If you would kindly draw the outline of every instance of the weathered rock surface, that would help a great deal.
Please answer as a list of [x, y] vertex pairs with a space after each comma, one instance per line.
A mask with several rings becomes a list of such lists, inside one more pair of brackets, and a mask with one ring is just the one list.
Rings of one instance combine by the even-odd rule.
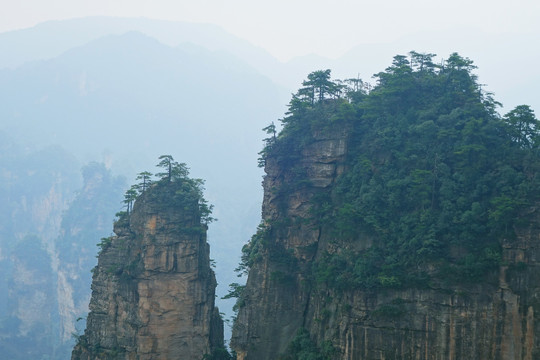
[[138, 198], [131, 215], [118, 221], [114, 230], [116, 235], [105, 242], [94, 271], [90, 309], [85, 333], [80, 339], [73, 352], [72, 359], [201, 359], [215, 348], [223, 345], [223, 324], [214, 303], [216, 282], [214, 274], [210, 267], [209, 246], [206, 241], [206, 227], [201, 225], [196, 199], [186, 206], [179, 206], [174, 202], [175, 184], [171, 183], [153, 187]]
[[[321, 235], [321, 228], [315, 224], [301, 221], [310, 217], [310, 199], [320, 191], [332, 185], [336, 177], [344, 171], [343, 167], [346, 154], [346, 131], [316, 135], [313, 143], [305, 148], [296, 170], [288, 171], [280, 166], [273, 158], [269, 157], [265, 169], [267, 174], [264, 180], [263, 221], [268, 224], [281, 221], [290, 224], [277, 230], [271, 227], [268, 228], [271, 245], [262, 255], [261, 260], [255, 263], [250, 271], [245, 291], [242, 298], [244, 305], [240, 307], [239, 314], [233, 331], [232, 346], [237, 353], [239, 359], [275, 359], [284, 351], [299, 329], [305, 326], [311, 297], [309, 287], [305, 286], [305, 274], [316, 254]], [[305, 171], [309, 179], [309, 183], [295, 184], [294, 171]], [[275, 191], [284, 188], [290, 191]]]
[[[312, 286], [308, 278], [313, 262], [325, 251], [341, 245], [333, 241], [323, 225], [312, 221], [310, 199], [328, 190], [343, 171], [347, 152], [347, 132], [338, 131], [315, 136], [311, 144], [306, 146], [296, 167], [285, 168], [269, 157], [266, 162], [264, 186], [263, 219], [268, 226], [266, 230], [266, 244], [260, 255], [260, 259], [252, 265], [233, 332], [232, 345], [240, 360], [277, 360], [301, 328], [307, 329], [312, 340], [320, 346], [329, 341], [334, 349], [333, 358], [350, 360], [371, 359], [519, 359], [530, 360], [540, 358], [540, 324], [537, 319], [540, 312], [540, 273], [538, 269], [540, 257], [540, 211], [531, 208], [532, 221], [516, 231], [516, 240], [509, 240], [503, 244], [504, 265], [484, 284], [423, 289], [387, 290], [376, 292], [353, 290], [339, 291]], [[304, 168], [310, 181], [295, 184], [293, 172]], [[366, 238], [353, 245], [358, 249], [369, 247], [372, 240]]]

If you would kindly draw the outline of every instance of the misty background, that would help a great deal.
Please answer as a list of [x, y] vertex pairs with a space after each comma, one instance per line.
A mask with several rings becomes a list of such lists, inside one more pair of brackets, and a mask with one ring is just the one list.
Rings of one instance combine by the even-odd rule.
[[[236, 0], [227, 5], [207, 0], [204, 16], [199, 4], [175, 9], [191, 23], [158, 12], [167, 1], [163, 0], [145, 11], [137, 0], [131, 7], [98, 7], [99, 1], [90, 8], [65, 4], [61, 13], [32, 0], [11, 5], [11, 17], [4, 12], [0, 32], [0, 265], [0, 351], [9, 359], [69, 359], [74, 340], [72, 334], [82, 333], [90, 295], [91, 269], [96, 265], [99, 238], [111, 235], [115, 213], [122, 210], [123, 193], [134, 183], [137, 172], [155, 172], [159, 156], [168, 153], [191, 169], [191, 176], [206, 179], [205, 196], [213, 206], [217, 222], [210, 224], [209, 239], [218, 282], [217, 303], [226, 319], [232, 317], [232, 300], [219, 300], [227, 292], [229, 283], [243, 281], [234, 274], [242, 246], [254, 233], [260, 218], [262, 170], [256, 166], [264, 135], [262, 128], [284, 116], [290, 96], [312, 70], [332, 69], [333, 78], [359, 77], [369, 83], [372, 75], [390, 66], [393, 56], [414, 51], [436, 53], [439, 60], [456, 51], [476, 62], [479, 79], [501, 104], [501, 115], [522, 103], [539, 110], [540, 68], [536, 65], [540, 32], [532, 20], [539, 7], [524, 0], [511, 9], [496, 2], [487, 7], [458, 2], [438, 8], [420, 0], [408, 6], [386, 3], [363, 9], [342, 0], [335, 3], [298, 1], [285, 8], [280, 2], [257, 6]], [[163, 19], [99, 16], [67, 18], [103, 14], [110, 15], [149, 16]]]

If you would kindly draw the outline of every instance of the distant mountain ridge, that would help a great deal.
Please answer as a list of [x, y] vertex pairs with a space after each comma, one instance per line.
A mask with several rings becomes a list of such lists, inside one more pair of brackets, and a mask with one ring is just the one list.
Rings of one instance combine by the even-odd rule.
[[[106, 36], [79, 47], [71, 49], [54, 59], [30, 63], [13, 70], [0, 70], [0, 92], [3, 96], [2, 114], [5, 121], [4, 126], [13, 133], [38, 141], [34, 137], [47, 135], [46, 140], [71, 145], [71, 150], [80, 155], [85, 153], [84, 146], [93, 147], [97, 135], [109, 148], [116, 142], [122, 149], [140, 149], [142, 143], [148, 143], [147, 147], [152, 145], [151, 136], [140, 127], [152, 125], [155, 130], [181, 124], [191, 131], [235, 135], [240, 135], [250, 127], [241, 125], [239, 101], [249, 100], [249, 111], [255, 111], [255, 106], [266, 113], [271, 112], [275, 116], [266, 116], [268, 120], [277, 116], [280, 110], [270, 110], [272, 96], [277, 105], [280, 96], [279, 91], [271, 81], [243, 62], [224, 52], [212, 52], [194, 45], [173, 48], [162, 44], [152, 38], [137, 32], [130, 32], [125, 34]], [[117, 124], [127, 118], [133, 127], [130, 141], [116, 137], [123, 130]], [[252, 130], [254, 136], [245, 140], [253, 141], [254, 151], [258, 148], [258, 132], [265, 123], [252, 115], [244, 120], [260, 122]], [[223, 115], [226, 109], [235, 112], [235, 122], [217, 121], [211, 125], [206, 123]], [[159, 137], [159, 144], [166, 143], [171, 134], [166, 133]], [[85, 133], [81, 138], [74, 136], [79, 129]], [[35, 126], [42, 121], [44, 125], [42, 129]], [[192, 141], [190, 136], [184, 140]], [[18, 120], [12, 123], [10, 119]]]
[[131, 31], [137, 31], [155, 38], [164, 44], [171, 46], [176, 46], [183, 43], [193, 43], [210, 50], [226, 50], [251, 64], [265, 62], [278, 62], [266, 51], [230, 34], [216, 25], [156, 20], [145, 18], [129, 18], [96, 16], [66, 20], [44, 22], [30, 28], [0, 33], [0, 53], [4, 54], [0, 60], [0, 68], [13, 68], [34, 60], [44, 60], [53, 58], [72, 48], [83, 45], [91, 41], [107, 35], [119, 35]]
[[[494, 91], [508, 108], [518, 105], [517, 101], [524, 100], [536, 109], [540, 109], [540, 103], [534, 98], [540, 73], [533, 64], [537, 56], [535, 47], [530, 45], [540, 40], [536, 34], [510, 34], [502, 35], [485, 33], [475, 28], [453, 29], [420, 33], [407, 36], [392, 42], [354, 45], [348, 52], [331, 59], [314, 54], [298, 57], [284, 63], [279, 61], [264, 49], [233, 35], [216, 25], [137, 18], [103, 17], [96, 16], [66, 20], [44, 22], [31, 28], [0, 33], [0, 68], [14, 68], [30, 61], [52, 59], [71, 49], [108, 35], [120, 35], [130, 31], [143, 33], [169, 46], [193, 44], [211, 51], [224, 51], [236, 57], [287, 89], [294, 91], [308, 73], [317, 69], [332, 69], [335, 76], [342, 78], [359, 76], [365, 81], [370, 81], [372, 76], [387, 60], [397, 53], [405, 54], [412, 50], [420, 52], [435, 52], [440, 60], [455, 51], [474, 59], [483, 69], [482, 81], [486, 84], [488, 91]], [[515, 68], [516, 72], [508, 72], [503, 69], [508, 66]], [[283, 96], [282, 102], [288, 101], [288, 96]]]

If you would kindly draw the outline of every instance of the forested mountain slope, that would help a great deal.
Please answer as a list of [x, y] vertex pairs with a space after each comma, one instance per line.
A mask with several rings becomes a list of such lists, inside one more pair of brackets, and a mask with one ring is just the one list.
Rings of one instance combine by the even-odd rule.
[[376, 75], [377, 85], [367, 89], [360, 80], [330, 81], [330, 70], [313, 72], [292, 99], [280, 133], [276, 134], [273, 124], [266, 128], [269, 135], [259, 161], [265, 166], [263, 217], [259, 230], [244, 248], [240, 269], [249, 273], [246, 287], [234, 285], [232, 295], [239, 296], [232, 345], [240, 359], [368, 359], [403, 358], [534, 359], [539, 353], [537, 312], [540, 280], [536, 274], [539, 218], [538, 210], [539, 123], [529, 106], [519, 106], [502, 117], [497, 112], [498, 103], [477, 83], [473, 62], [454, 53], [439, 66], [433, 62], [434, 55], [411, 52], [408, 56], [396, 56], [391, 66]]

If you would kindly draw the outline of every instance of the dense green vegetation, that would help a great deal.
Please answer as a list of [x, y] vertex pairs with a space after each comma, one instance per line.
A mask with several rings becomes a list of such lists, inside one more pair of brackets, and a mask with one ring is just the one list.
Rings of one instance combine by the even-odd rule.
[[229, 360], [233, 359], [233, 358], [225, 347], [220, 347], [213, 349], [211, 354], [206, 354], [203, 356], [203, 360]]
[[[292, 99], [280, 133], [276, 135], [273, 124], [264, 130], [271, 135], [260, 154], [261, 166], [271, 159], [290, 174], [283, 186], [275, 191], [284, 194], [310, 185], [305, 173], [299, 163], [302, 148], [314, 141], [314, 134], [339, 127], [348, 133], [347, 170], [330, 190], [318, 194], [313, 200], [312, 222], [322, 226], [327, 235], [338, 244], [335, 251], [327, 252], [313, 267], [313, 280], [339, 289], [417, 286], [431, 286], [435, 283], [477, 282], [501, 263], [501, 240], [515, 236], [513, 228], [526, 220], [523, 210], [534, 203], [540, 188], [537, 174], [540, 167], [538, 121], [530, 108], [523, 104], [503, 116], [497, 114], [498, 103], [478, 83], [473, 62], [454, 53], [439, 65], [432, 61], [435, 55], [412, 52], [407, 56], [395, 56], [391, 66], [376, 75], [377, 83], [372, 89], [358, 79], [331, 81], [329, 70], [313, 72]], [[260, 231], [244, 249], [242, 268], [249, 267], [262, 243]], [[367, 251], [354, 251], [354, 242], [367, 240], [374, 244]], [[275, 229], [280, 224], [269, 224]]]
[[[142, 201], [150, 201], [165, 206], [172, 206], [183, 212], [184, 218], [191, 225], [182, 227], [178, 226], [177, 231], [183, 234], [190, 233], [206, 233], [208, 224], [215, 220], [211, 215], [213, 206], [208, 204], [203, 195], [204, 187], [204, 180], [189, 178], [189, 170], [185, 163], [177, 163], [171, 155], [161, 155], [157, 166], [165, 171], [155, 174], [157, 178], [153, 179], [153, 174], [147, 171], [139, 173], [136, 178], [140, 182], [133, 185], [125, 192], [123, 200], [125, 211], [121, 211], [116, 214], [117, 218], [116, 226], [130, 226], [130, 217], [135, 201], [142, 199]], [[126, 264], [118, 264], [104, 270], [108, 273], [119, 277], [121, 282], [127, 282], [140, 275], [140, 256], [130, 263]], [[103, 237], [97, 245], [99, 249], [98, 256], [112, 246], [115, 239], [120, 242], [126, 241], [115, 236]], [[94, 274], [99, 270], [96, 265], [90, 273]]]
[[152, 179], [153, 174], [147, 171], [140, 172], [135, 179], [140, 181], [132, 186], [124, 193], [124, 201], [125, 211], [118, 212], [119, 221], [126, 221], [133, 208], [134, 203], [140, 195], [145, 194], [149, 198], [159, 203], [173, 205], [185, 210], [194, 212], [200, 219], [201, 227], [190, 229], [194, 231], [206, 231], [207, 225], [216, 219], [211, 216], [213, 206], [206, 201], [203, 195], [204, 187], [204, 180], [189, 177], [189, 169], [185, 163], [179, 163], [170, 155], [163, 155], [159, 157], [160, 162], [156, 166], [163, 170], [155, 175], [157, 179]]
[[324, 342], [320, 348], [310, 339], [308, 331], [304, 328], [301, 328], [297, 333], [295, 337], [288, 346], [286, 353], [280, 356], [278, 360], [328, 360], [332, 359], [332, 355], [335, 351], [330, 342]]

